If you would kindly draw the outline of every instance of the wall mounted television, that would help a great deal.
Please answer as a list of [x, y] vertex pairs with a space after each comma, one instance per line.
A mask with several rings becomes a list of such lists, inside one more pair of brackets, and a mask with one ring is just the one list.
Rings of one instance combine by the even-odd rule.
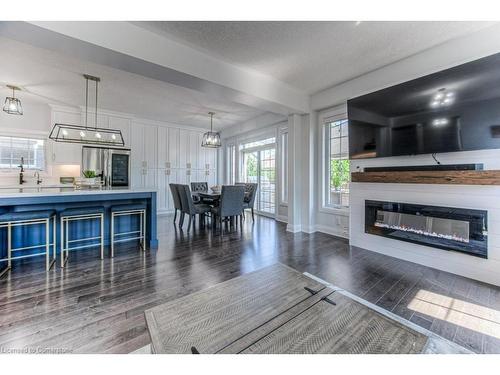
[[347, 101], [349, 124], [349, 151], [350, 159], [357, 159], [409, 155], [426, 154], [500, 148], [500, 53], [499, 53], [362, 96]]

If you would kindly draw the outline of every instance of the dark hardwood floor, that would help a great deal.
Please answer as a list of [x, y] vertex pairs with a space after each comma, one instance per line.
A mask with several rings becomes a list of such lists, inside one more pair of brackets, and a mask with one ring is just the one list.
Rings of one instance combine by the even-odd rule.
[[500, 311], [500, 288], [433, 269], [357, 248], [350, 248], [346, 240], [320, 233], [310, 234], [292, 234], [285, 231], [285, 225], [263, 217], [257, 217], [254, 224], [248, 219], [244, 224], [244, 229], [220, 236], [208, 230], [196, 228], [190, 235], [173, 227], [171, 215], [159, 219], [160, 249], [142, 254], [132, 245], [117, 248], [115, 259], [98, 260], [98, 251], [91, 250], [72, 254], [66, 269], [54, 268], [46, 274], [41, 261], [18, 265], [5, 277], [0, 280], [0, 353], [19, 351], [54, 352], [92, 353], [97, 352], [128, 353], [147, 345], [149, 340], [143, 313], [146, 309], [277, 262], [282, 262], [302, 272], [306, 271], [330, 282], [476, 352], [500, 353], [499, 317]]

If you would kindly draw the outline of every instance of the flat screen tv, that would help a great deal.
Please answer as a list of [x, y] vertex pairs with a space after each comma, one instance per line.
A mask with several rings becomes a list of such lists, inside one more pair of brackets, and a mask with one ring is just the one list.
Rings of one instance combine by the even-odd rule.
[[500, 54], [496, 54], [484, 58], [355, 98], [348, 100], [349, 138], [349, 154], [351, 159], [356, 159], [462, 151], [500, 148]]

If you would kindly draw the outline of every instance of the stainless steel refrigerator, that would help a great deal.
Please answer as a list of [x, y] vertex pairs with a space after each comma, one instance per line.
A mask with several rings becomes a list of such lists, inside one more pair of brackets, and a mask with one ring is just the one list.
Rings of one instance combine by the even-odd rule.
[[110, 187], [130, 187], [130, 149], [119, 148], [103, 148], [99, 147], [83, 146], [82, 149], [82, 171], [91, 170], [95, 171], [97, 177], [100, 177], [104, 185]]

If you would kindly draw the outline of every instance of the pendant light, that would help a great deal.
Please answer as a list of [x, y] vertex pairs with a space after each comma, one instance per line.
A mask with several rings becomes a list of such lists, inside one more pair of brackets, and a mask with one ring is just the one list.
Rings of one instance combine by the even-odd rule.
[[6, 97], [5, 102], [3, 109], [3, 111], [9, 114], [18, 115], [23, 115], [23, 109], [21, 103], [21, 101], [17, 98], [15, 98], [15, 92], [16, 90], [20, 90], [17, 86], [7, 85], [7, 88], [12, 89], [12, 97]]
[[[85, 99], [85, 126], [78, 125], [55, 123], [49, 136], [49, 138], [57, 142], [74, 143], [91, 144], [124, 147], [124, 141], [121, 131], [117, 129], [103, 128], [97, 128], [98, 89], [98, 85], [100, 81], [99, 77], [84, 74], [83, 76], [86, 80]], [[95, 82], [95, 114], [94, 127], [89, 127], [88, 122], [88, 109], [89, 87], [89, 81]]]
[[209, 112], [210, 118], [210, 131], [203, 134], [202, 142], [201, 145], [202, 147], [213, 148], [217, 148], [221, 147], [221, 143], [220, 134], [217, 132], [213, 132], [213, 116], [216, 114], [213, 112]]

